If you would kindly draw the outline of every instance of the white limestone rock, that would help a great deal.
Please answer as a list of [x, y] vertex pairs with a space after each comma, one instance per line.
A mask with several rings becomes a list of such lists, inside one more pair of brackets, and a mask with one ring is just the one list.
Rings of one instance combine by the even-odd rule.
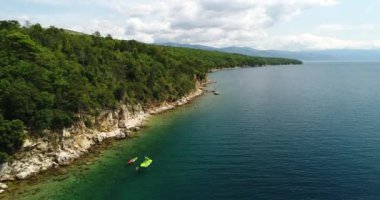
[[8, 187], [5, 183], [1, 183], [0, 181], [0, 189], [3, 189], [4, 190], [8, 188]]
[[76, 155], [75, 157], [75, 155], [65, 151], [61, 151], [56, 154], [56, 160], [59, 165], [68, 165], [71, 161], [77, 157]]
[[48, 143], [46, 142], [41, 142], [36, 146], [37, 150], [39, 150], [43, 152], [49, 151], [48, 150]]
[[126, 138], [126, 134], [125, 133], [120, 131], [115, 137], [117, 139], [122, 139]]

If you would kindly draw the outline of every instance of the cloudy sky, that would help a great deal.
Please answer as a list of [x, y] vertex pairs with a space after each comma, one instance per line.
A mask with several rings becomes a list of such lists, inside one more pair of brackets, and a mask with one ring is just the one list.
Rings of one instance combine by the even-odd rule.
[[114, 38], [127, 39], [134, 39], [148, 43], [161, 42], [171, 42], [208, 45], [217, 47], [234, 46], [244, 46], [261, 49], [301, 50], [310, 49], [335, 49], [339, 48], [360, 49], [380, 49], [380, 0], [223, 0], [86, 0], [2, 0], [0, 10], [0, 19], [15, 19], [23, 23], [27, 20], [33, 23], [39, 23], [44, 26], [55, 26], [88, 33], [92, 33], [97, 30], [104, 34], [111, 34]]

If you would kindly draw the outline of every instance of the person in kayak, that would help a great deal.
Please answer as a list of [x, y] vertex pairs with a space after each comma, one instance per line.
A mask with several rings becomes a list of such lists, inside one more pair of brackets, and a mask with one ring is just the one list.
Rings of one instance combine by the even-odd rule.
[[138, 157], [134, 157], [136, 158], [133, 158], [128, 161], [128, 165], [132, 165], [133, 164], [137, 161]]

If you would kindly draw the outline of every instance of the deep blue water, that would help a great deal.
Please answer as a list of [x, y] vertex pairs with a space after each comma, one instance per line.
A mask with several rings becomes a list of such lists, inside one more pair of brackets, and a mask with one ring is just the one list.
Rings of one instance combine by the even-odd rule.
[[[69, 179], [57, 181], [49, 177], [37, 186], [25, 186], [26, 190], [24, 198], [29, 199], [221, 199], [380, 199], [380, 63], [316, 62], [297, 66], [273, 66], [222, 71], [210, 74], [209, 78], [218, 82], [208, 87], [215, 89], [222, 95], [215, 96], [209, 93], [199, 98], [189, 105], [153, 118], [148, 124], [148, 128], [142, 131], [139, 138], [119, 142], [105, 152], [89, 167], [83, 173], [77, 173], [79, 166], [68, 168]], [[149, 155], [154, 161], [150, 169], [143, 173], [136, 173], [133, 168], [125, 165], [127, 160], [134, 155]]]

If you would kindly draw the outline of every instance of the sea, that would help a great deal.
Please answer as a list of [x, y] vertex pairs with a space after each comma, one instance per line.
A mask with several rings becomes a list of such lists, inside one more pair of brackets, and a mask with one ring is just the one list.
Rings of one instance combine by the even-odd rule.
[[[3, 198], [8, 199], [109, 200], [147, 200], [152, 199], [172, 200], [215, 199], [219, 200], [236, 199], [380, 199], [380, 62], [306, 62], [302, 65], [269, 66], [224, 70], [208, 74], [210, 79], [217, 82], [207, 86], [208, 91], [216, 90], [220, 95], [208, 92], [186, 105], [150, 118], [143, 129], [132, 139], [116, 141], [97, 153], [87, 156], [70, 166], [48, 172], [29, 180], [10, 185], [10, 189]], [[149, 168], [143, 171], [136, 171], [135, 167], [143, 161], [144, 156], [150, 157], [153, 161]], [[135, 165], [127, 165], [128, 159], [139, 156]]]

